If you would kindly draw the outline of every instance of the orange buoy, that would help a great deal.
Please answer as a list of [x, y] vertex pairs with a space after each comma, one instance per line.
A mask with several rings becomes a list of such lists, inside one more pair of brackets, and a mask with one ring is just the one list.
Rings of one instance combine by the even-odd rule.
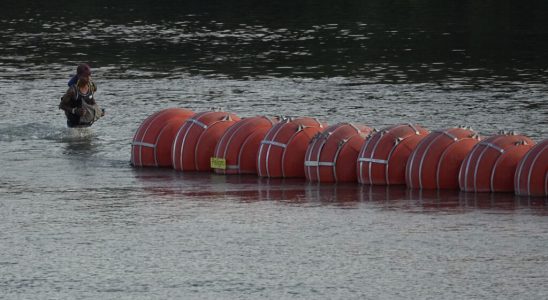
[[185, 122], [180, 127], [173, 143], [173, 169], [184, 171], [211, 171], [210, 158], [213, 156], [216, 144], [227, 129], [236, 122], [241, 119], [234, 114], [226, 112], [211, 111], [196, 114]]
[[132, 143], [131, 159], [130, 161], [133, 166], [142, 167], [170, 167], [172, 164], [172, 146], [178, 127], [194, 114], [192, 111], [180, 108], [170, 108], [154, 113], [143, 121], [134, 136]]
[[370, 127], [348, 123], [339, 123], [326, 128], [323, 132], [319, 133], [311, 140], [306, 152], [304, 165], [306, 178], [313, 182], [343, 182], [356, 181], [356, 165], [358, 155], [367, 135], [373, 130]]
[[223, 174], [257, 174], [257, 156], [261, 142], [267, 133], [279, 119], [262, 116], [256, 116], [258, 117], [244, 118], [227, 129], [217, 144], [214, 153], [214, 159], [219, 159], [223, 162], [222, 166], [214, 169], [216, 173]]
[[489, 137], [475, 145], [462, 162], [459, 174], [459, 183], [460, 189], [466, 192], [514, 192], [514, 178], [518, 162], [534, 144], [534, 141], [527, 137], [522, 135], [513, 135], [503, 134]]
[[405, 170], [407, 161], [411, 152], [417, 145], [429, 132], [429, 131], [417, 125], [407, 124], [398, 124], [386, 128], [373, 134], [365, 141], [358, 158], [357, 168], [358, 182], [365, 184], [386, 185], [405, 184]]
[[541, 196], [548, 197], [548, 140], [547, 138], [530, 149], [518, 163], [514, 180], [514, 187], [516, 195], [543, 197]]
[[257, 165], [257, 172], [259, 176], [266, 177], [305, 177], [304, 170], [304, 159], [307, 148], [310, 141], [317, 133], [322, 131], [326, 125], [314, 118], [304, 117], [294, 119], [288, 118], [284, 119], [270, 129], [262, 141], [259, 149]]
[[410, 156], [406, 166], [405, 178], [407, 186], [411, 188], [428, 189], [459, 189], [458, 176], [461, 164], [465, 157], [479, 140], [479, 135], [474, 131], [464, 128], [451, 128], [443, 131], [434, 131], [421, 140]]

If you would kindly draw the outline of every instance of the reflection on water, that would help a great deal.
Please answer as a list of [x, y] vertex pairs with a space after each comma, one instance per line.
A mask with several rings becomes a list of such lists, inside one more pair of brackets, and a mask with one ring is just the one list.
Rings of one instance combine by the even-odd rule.
[[181, 173], [164, 169], [134, 169], [135, 176], [145, 191], [158, 198], [180, 198], [198, 200], [214, 200], [247, 202], [276, 201], [283, 203], [301, 205], [331, 205], [342, 208], [356, 208], [366, 206], [387, 209], [400, 209], [406, 211], [435, 212], [440, 211], [465, 212], [471, 209], [492, 209], [497, 210], [534, 209], [543, 214], [548, 214], [546, 209], [548, 198], [533, 198], [516, 196], [512, 193], [466, 193], [455, 190], [417, 190], [409, 189], [404, 186], [373, 186], [350, 183], [346, 184], [324, 184], [310, 183], [303, 179], [289, 179], [263, 178], [250, 175], [241, 176], [235, 175], [229, 176], [206, 173]]

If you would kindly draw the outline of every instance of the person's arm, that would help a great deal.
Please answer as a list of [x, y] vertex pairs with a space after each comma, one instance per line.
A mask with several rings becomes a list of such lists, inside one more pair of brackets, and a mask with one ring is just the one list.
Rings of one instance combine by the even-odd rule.
[[76, 111], [76, 110], [71, 103], [74, 96], [74, 92], [72, 88], [69, 88], [65, 94], [63, 96], [59, 105], [59, 109], [61, 109], [67, 112], [69, 112], [74, 114]]

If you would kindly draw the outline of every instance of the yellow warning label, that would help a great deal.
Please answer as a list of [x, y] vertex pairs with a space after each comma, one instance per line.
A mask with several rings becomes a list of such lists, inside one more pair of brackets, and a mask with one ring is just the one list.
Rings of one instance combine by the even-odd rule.
[[210, 159], [210, 167], [214, 169], [226, 169], [226, 159], [222, 158], [212, 157]]

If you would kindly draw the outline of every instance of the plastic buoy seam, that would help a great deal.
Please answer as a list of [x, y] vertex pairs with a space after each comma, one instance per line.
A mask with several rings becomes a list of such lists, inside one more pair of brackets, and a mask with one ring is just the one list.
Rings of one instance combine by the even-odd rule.
[[338, 160], [339, 155], [343, 147], [344, 143], [345, 143], [350, 139], [346, 139], [343, 144], [341, 144], [339, 143], [337, 150], [333, 159], [332, 166], [332, 168], [334, 176], [335, 182], [338, 182], [337, 170], [336, 169], [336, 164]]
[[[154, 155], [154, 158], [155, 166], [158, 167], [158, 158], [157, 147], [154, 147], [153, 151]], [[162, 128], [156, 137], [155, 144], [158, 145], [160, 138], [162, 134], [166, 127], [167, 126], [163, 126]]]
[[[521, 173], [526, 162], [528, 158], [531, 153], [531, 151], [528, 151], [525, 156], [521, 159], [516, 170], [514, 181], [514, 189], [516, 194], [520, 195], [521, 193], [521, 188], [519, 183], [521, 179]], [[532, 164], [531, 167], [532, 169]]]
[[180, 167], [181, 171], [184, 171], [183, 164], [183, 156], [186, 139], [190, 131], [190, 130], [195, 123], [191, 122], [190, 122], [188, 127], [183, 137], [181, 142], [180, 155]]
[[443, 135], [439, 135], [433, 139], [428, 145], [425, 150], [419, 163], [419, 188], [421, 189], [423, 188], [422, 179], [423, 175], [422, 172], [424, 161], [428, 154], [432, 145], [435, 144], [436, 140], [437, 140], [441, 137], [443, 137]]
[[266, 173], [267, 177], [270, 177], [270, 165], [269, 167], [270, 161], [270, 151], [272, 147], [272, 144], [262, 142], [274, 142], [276, 138], [282, 129], [283, 129], [286, 123], [287, 125], [290, 121], [289, 117], [288, 119], [286, 119], [285, 123], [279, 123], [281, 124], [273, 134], [271, 140], [265, 140], [261, 141], [261, 149], [264, 144], [268, 145], [268, 148], [266, 152], [266, 162], [265, 160]]
[[[470, 166], [472, 159], [473, 155], [480, 149], [478, 144], [476, 144], [466, 158], [465, 157], [466, 166], [462, 173], [459, 169], [459, 176], [458, 175], [459, 182], [459, 186], [460, 184], [461, 179], [463, 180], [464, 184], [463, 189], [465, 192], [468, 191], [468, 179], [467, 181]], [[461, 163], [461, 167], [460, 169], [462, 169], [463, 165]], [[461, 177], [461, 173], [463, 174], [462, 178]]]
[[[320, 162], [320, 157], [323, 150], [323, 149], [327, 143], [327, 138], [323, 139], [322, 138], [321, 144], [318, 150], [317, 155], [317, 161]], [[316, 174], [318, 183], [319, 182], [321, 181], [320, 170], [320, 168], [316, 168]]]
[[[145, 131], [144, 131], [142, 136], [141, 141], [143, 141], [147, 133], [151, 126], [158, 117], [159, 115], [160, 117], [161, 113], [160, 111], [152, 116], [152, 118], [148, 124], [147, 125]], [[142, 157], [142, 147], [140, 147], [139, 150], [139, 156], [140, 166], [143, 166]]]
[[[473, 179], [474, 181], [474, 191], [477, 191], [477, 173], [482, 159], [485, 153], [489, 148], [493, 148], [501, 153], [504, 151], [500, 151], [501, 148], [490, 142], [483, 142], [483, 143], [486, 147], [483, 149], [478, 158], [475, 166]], [[501, 139], [503, 137], [498, 137], [493, 140], [494, 143], [497, 140]], [[492, 168], [491, 171], [493, 170]]]
[[[372, 150], [370, 159], [374, 159], [375, 153], [378, 146], [383, 137], [384, 133], [382, 133], [380, 138], [376, 141], [375, 145], [374, 145]], [[372, 164], [370, 163], [374, 161], [369, 161], [368, 167], [369, 183], [369, 184], [373, 184], [372, 171]], [[385, 161], [386, 165], [388, 162], [386, 159]]]
[[290, 138], [288, 139], [287, 144], [281, 144], [286, 146], [282, 147], [285, 149], [282, 151], [281, 168], [282, 173], [282, 177], [286, 177], [285, 172], [285, 163], [286, 149], [287, 145], [289, 145], [302, 131], [298, 131], [292, 134]]
[[[387, 159], [386, 160], [387, 162], [385, 168], [385, 176], [386, 184], [388, 185], [390, 184], [389, 177], [389, 162], [393, 153], [396, 149], [398, 147], [399, 143], [395, 143], [397, 144], [394, 144], [388, 155]], [[405, 140], [408, 137], [403, 137], [405, 138], [401, 138], [401, 141]]]
[[[240, 146], [240, 148], [238, 154], [237, 160], [238, 166], [242, 161], [242, 155], [245, 148], [249, 142], [253, 137], [255, 133], [255, 132], [247, 136], [243, 143]], [[242, 170], [241, 170], [239, 165], [238, 168], [238, 173], [241, 173]]]
[[[527, 189], [528, 195], [531, 195], [531, 190], [530, 192], [531, 184], [531, 175], [535, 164], [537, 160], [548, 146], [548, 145], [545, 145], [541, 151], [539, 151], [535, 157], [532, 162], [528, 173], [527, 184]], [[545, 195], [548, 195], [548, 193], [545, 193]], [[545, 184], [545, 188], [546, 190], [546, 186]], [[530, 153], [530, 150], [529, 151]], [[548, 173], [547, 174], [548, 176]], [[547, 178], [548, 180], [548, 177]]]
[[[240, 123], [242, 125], [238, 127], [238, 123], [233, 124], [222, 137], [220, 143], [219, 141], [220, 145], [222, 140], [223, 143], [225, 138], [228, 134], [230, 135], [228, 139], [228, 141], [226, 141], [226, 145], [224, 149], [223, 157], [226, 159], [230, 145], [231, 144], [233, 139], [237, 134], [244, 126], [246, 124]], [[239, 164], [240, 160], [239, 159], [239, 154], [237, 159], [238, 159], [237, 163]], [[240, 146], [240, 150], [239, 152], [243, 149]]]

